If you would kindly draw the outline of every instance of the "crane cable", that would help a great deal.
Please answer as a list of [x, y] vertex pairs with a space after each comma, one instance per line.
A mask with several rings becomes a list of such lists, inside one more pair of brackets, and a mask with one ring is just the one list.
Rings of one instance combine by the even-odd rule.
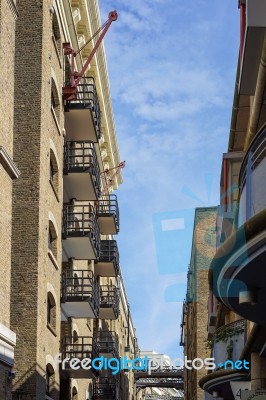
[[[105, 180], [106, 186], [101, 192], [99, 197], [101, 198], [105, 193], [105, 191], [109, 188], [113, 181], [114, 177], [118, 175], [120, 169], [124, 168], [125, 166], [126, 161], [122, 161], [124, 162], [121, 162], [116, 166], [112, 168], [104, 170], [101, 174], [102, 175], [103, 175]], [[115, 170], [114, 174], [109, 178], [107, 176], [108, 172]]]
[[77, 55], [92, 41], [106, 26], [109, 21], [108, 19], [93, 35], [80, 49], [76, 52], [76, 56]]

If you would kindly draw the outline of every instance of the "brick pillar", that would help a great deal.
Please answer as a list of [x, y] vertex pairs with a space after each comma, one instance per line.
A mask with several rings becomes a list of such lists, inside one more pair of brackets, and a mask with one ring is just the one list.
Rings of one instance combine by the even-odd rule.
[[11, 313], [11, 327], [17, 335], [17, 345], [15, 351], [15, 369], [17, 373], [14, 383], [14, 399], [17, 399], [17, 393], [21, 392], [28, 399], [37, 399], [37, 388], [43, 381], [43, 399], [45, 395], [45, 370], [41, 375], [37, 370], [37, 338], [38, 302], [39, 219], [40, 165], [41, 98], [42, 72], [42, 44], [43, 14], [42, 1], [17, 0], [16, 4], [19, 14], [16, 25], [15, 48], [15, 85], [14, 90], [15, 94], [14, 117], [14, 159], [21, 172], [20, 178], [14, 182], [13, 193], [12, 242], [12, 264]]

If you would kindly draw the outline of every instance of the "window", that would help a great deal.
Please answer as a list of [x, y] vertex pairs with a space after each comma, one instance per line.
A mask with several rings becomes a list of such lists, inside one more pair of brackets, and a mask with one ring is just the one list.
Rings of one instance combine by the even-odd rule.
[[50, 150], [50, 154], [49, 173], [49, 180], [52, 186], [54, 192], [58, 200], [59, 184], [59, 169], [55, 154], [54, 153], [54, 152], [51, 148]]
[[55, 375], [54, 370], [51, 364], [48, 364], [46, 367], [46, 395], [50, 397], [52, 397], [54, 393], [55, 379]]
[[53, 306], [51, 302], [51, 300], [48, 296], [47, 303], [47, 321], [50, 325], [52, 322], [52, 312]]
[[48, 247], [52, 252], [53, 244], [53, 239], [54, 241], [51, 231], [50, 227], [49, 229], [48, 238]]
[[86, 392], [87, 392], [86, 395], [86, 400], [91, 400], [92, 398], [92, 384], [90, 383]]
[[62, 47], [61, 42], [60, 27], [59, 29], [58, 19], [56, 14], [54, 11], [52, 21], [52, 38], [55, 45], [56, 50], [59, 56], [61, 56], [61, 49]]
[[55, 300], [51, 292], [49, 292], [47, 296], [47, 325], [50, 329], [51, 327], [54, 333], [56, 329], [56, 305]]
[[57, 105], [55, 98], [55, 96], [53, 92], [51, 94], [51, 106], [55, 109]]
[[49, 250], [53, 255], [56, 259], [57, 253], [57, 236], [55, 228], [51, 220], [49, 220], [48, 237], [48, 248]]
[[51, 80], [52, 84], [51, 85], [51, 108], [56, 119], [58, 124], [59, 124], [60, 118], [60, 100], [55, 82], [52, 78]]
[[52, 182], [54, 181], [54, 177], [55, 173], [52, 161], [51, 160], [50, 158], [50, 181]]
[[78, 400], [78, 393], [76, 388], [75, 386], [72, 390], [72, 400]]

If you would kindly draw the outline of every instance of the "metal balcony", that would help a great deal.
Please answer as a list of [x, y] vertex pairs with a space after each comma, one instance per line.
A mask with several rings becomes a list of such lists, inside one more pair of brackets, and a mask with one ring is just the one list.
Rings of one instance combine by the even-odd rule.
[[95, 275], [106, 277], [117, 277], [120, 271], [119, 264], [119, 254], [116, 240], [101, 240], [100, 249], [100, 255], [96, 265], [95, 263]]
[[99, 318], [102, 319], [113, 320], [118, 318], [119, 314], [119, 290], [117, 287], [113, 286], [105, 285], [101, 285], [100, 288], [100, 309]]
[[105, 235], [110, 234], [117, 234], [119, 231], [119, 211], [117, 199], [116, 195], [110, 195], [102, 198], [97, 202], [97, 206], [96, 211], [99, 225], [101, 234]]
[[[83, 336], [66, 336], [62, 338], [61, 347], [61, 353], [62, 357], [61, 370], [61, 374], [66, 377], [73, 378], [86, 378], [84, 379], [94, 378], [97, 372], [91, 368], [89, 369], [82, 367], [81, 362], [82, 360], [87, 359], [91, 360], [99, 356], [98, 355], [97, 348], [94, 347], [93, 337]], [[76, 369], [72, 368], [73, 363], [80, 367], [81, 368]]]
[[213, 336], [213, 352], [212, 356], [215, 360], [215, 364], [219, 369], [219, 364], [224, 364], [228, 360], [234, 362], [240, 359], [241, 354], [246, 340], [246, 320], [242, 319], [231, 323], [227, 325], [223, 326], [216, 330], [215, 334]]
[[93, 388], [93, 400], [118, 400], [119, 398], [119, 388], [118, 384], [119, 382], [117, 378], [113, 378], [105, 377], [107, 378], [102, 377], [101, 379], [100, 377], [98, 382], [94, 383]]
[[76, 318], [97, 318], [99, 314], [99, 303], [100, 299], [99, 294], [99, 286], [95, 279], [92, 271], [84, 270], [65, 270], [61, 276], [61, 308], [65, 316]]
[[253, 140], [243, 160], [239, 175], [240, 189], [240, 197], [238, 221], [238, 229], [228, 237], [218, 250], [211, 264], [210, 273], [210, 283], [213, 288], [214, 295], [229, 308], [244, 318], [248, 319], [266, 327], [265, 312], [266, 289], [265, 285], [266, 241], [266, 187], [264, 183], [266, 178], [266, 129], [265, 125]]
[[235, 362], [239, 361], [246, 341], [246, 320], [239, 320], [218, 328], [213, 336], [213, 343], [212, 358], [214, 358], [216, 369], [209, 372], [199, 380], [199, 386], [211, 395], [215, 392], [219, 393], [219, 398], [229, 399], [234, 398], [233, 389], [231, 385], [233, 376], [235, 382], [240, 381], [245, 381], [248, 385], [250, 371], [244, 369], [239, 369], [235, 367]]
[[238, 227], [239, 226], [266, 208], [266, 185], [264, 184], [266, 177], [266, 128], [265, 126], [253, 141], [242, 163], [240, 174], [240, 198]]
[[64, 177], [64, 202], [66, 202], [73, 198], [75, 198], [81, 201], [88, 200], [97, 200], [100, 193], [101, 184], [100, 177], [100, 171], [94, 144], [90, 141], [67, 141], [64, 146], [64, 171], [63, 169]]
[[63, 222], [62, 235], [63, 257], [63, 261], [66, 261], [71, 258], [86, 260], [95, 260], [98, 258], [100, 249], [100, 232], [96, 216], [91, 205], [87, 204], [88, 205], [65, 205], [63, 209]]
[[101, 135], [101, 114], [98, 97], [94, 80], [93, 78], [84, 78], [78, 86], [78, 90], [77, 99], [67, 103], [65, 107], [65, 128], [67, 137], [71, 140], [78, 141], [83, 141], [90, 140], [97, 143]]
[[107, 331], [100, 331], [95, 334], [94, 339], [95, 343], [95, 347], [97, 347], [99, 352], [99, 355], [108, 358], [113, 357], [118, 358], [119, 353], [118, 350], [118, 338], [116, 333], [115, 332]]

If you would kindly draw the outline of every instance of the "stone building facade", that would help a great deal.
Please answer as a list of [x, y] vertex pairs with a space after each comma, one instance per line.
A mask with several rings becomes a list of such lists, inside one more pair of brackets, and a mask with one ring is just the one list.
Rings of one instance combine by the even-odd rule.
[[[0, 170], [1, 188], [0, 197], [1, 274], [0, 291], [1, 304], [0, 321], [0, 399], [34, 399], [61, 400], [94, 399], [135, 399], [133, 373], [129, 372], [112, 375], [111, 371], [75, 370], [70, 367], [71, 360], [98, 357], [123, 357], [134, 358], [137, 343], [119, 262], [119, 252], [115, 236], [119, 230], [119, 207], [113, 191], [122, 183], [121, 167], [114, 123], [105, 54], [102, 43], [98, 49], [77, 89], [77, 99], [69, 102], [62, 94], [62, 88], [70, 84], [70, 56], [64, 54], [63, 44], [69, 42], [74, 49], [82, 47], [101, 26], [98, 1], [74, 0], [70, 1], [56, 0], [1, 0], [0, 19], [1, 72], [6, 79], [0, 104], [1, 117]], [[75, 58], [75, 70], [80, 71], [98, 38], [91, 41]], [[66, 364], [55, 362], [68, 357]]]
[[1, 125], [0, 134], [0, 179], [1, 183], [0, 198], [0, 217], [1, 221], [0, 228], [1, 252], [0, 260], [0, 302], [1, 306], [0, 319], [0, 397], [7, 400], [11, 400], [11, 388], [12, 384], [11, 373], [14, 361], [14, 347], [16, 343], [16, 335], [11, 326], [11, 245], [12, 223], [12, 199], [13, 183], [19, 176], [20, 172], [14, 161], [13, 154], [14, 112], [14, 78], [15, 44], [15, 28], [18, 15], [15, 3], [1, 0], [0, 5], [0, 48], [1, 54], [0, 61], [0, 65], [2, 76], [2, 99], [6, 100], [0, 102]]
[[[191, 257], [188, 273], [187, 293], [183, 311], [184, 349], [184, 355], [189, 360], [194, 360], [197, 358], [204, 359], [210, 356], [210, 351], [207, 345], [206, 335], [206, 331], [208, 320], [208, 277], [209, 267], [215, 251], [216, 233], [216, 219], [217, 207], [210, 207], [208, 208], [196, 208], [195, 213]], [[201, 377], [205, 375], [205, 368], [197, 369], [198, 364], [196, 364], [196, 369], [193, 365], [190, 369], [184, 368], [184, 395], [186, 400], [204, 400], [204, 391], [198, 386], [198, 382]]]
[[231, 119], [228, 142], [227, 152], [222, 155], [221, 176], [220, 184], [221, 190], [216, 222], [217, 230], [215, 255], [211, 261], [207, 279], [209, 285], [208, 318], [206, 338], [216, 365], [213, 369], [200, 378], [198, 384], [205, 392], [205, 399], [222, 399], [226, 400], [254, 398], [258, 396], [265, 397], [266, 389], [266, 361], [265, 354], [266, 332], [265, 303], [266, 292], [265, 285], [265, 261], [266, 257], [265, 244], [266, 232], [265, 228], [266, 206], [265, 176], [266, 172], [266, 89], [266, 38], [265, 34], [266, 24], [266, 1], [238, 0], [240, 19], [240, 42]]

